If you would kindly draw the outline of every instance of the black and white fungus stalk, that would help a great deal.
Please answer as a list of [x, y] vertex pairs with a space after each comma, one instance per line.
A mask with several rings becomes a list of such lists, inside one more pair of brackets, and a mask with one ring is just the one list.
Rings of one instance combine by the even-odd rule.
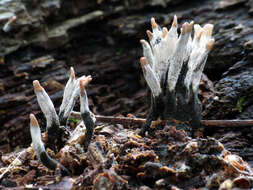
[[32, 139], [32, 143], [33, 149], [38, 159], [48, 168], [54, 170], [58, 167], [59, 169], [60, 167], [61, 174], [64, 176], [68, 175], [71, 176], [71, 173], [63, 166], [55, 160], [51, 158], [45, 150], [44, 144], [43, 143], [41, 139], [41, 131], [38, 122], [36, 118], [33, 114], [30, 114], [30, 131]]
[[53, 104], [50, 98], [44, 89], [40, 84], [39, 81], [35, 80], [34, 82], [33, 80], [34, 91], [36, 95], [38, 103], [45, 117], [46, 117], [47, 125], [46, 130], [47, 128], [48, 134], [47, 147], [48, 147], [54, 151], [55, 153], [56, 151], [56, 145], [61, 135], [61, 132], [59, 120], [58, 116], [56, 112]]
[[93, 135], [93, 132], [95, 124], [95, 117], [93, 113], [89, 110], [87, 94], [85, 88], [92, 79], [89, 75], [86, 79], [80, 80], [79, 84], [80, 86], [80, 110], [82, 119], [86, 127], [86, 131], [85, 138], [83, 143], [85, 151], [86, 150], [87, 150]]
[[65, 112], [66, 108], [68, 105], [70, 99], [75, 88], [76, 79], [75, 78], [75, 74], [73, 69], [71, 66], [70, 71], [70, 73], [69, 80], [68, 80], [64, 90], [64, 92], [61, 107], [60, 105], [59, 115], [60, 123], [65, 125], [67, 120]]
[[82, 78], [76, 79], [75, 76], [74, 70], [71, 66], [69, 79], [64, 90], [63, 98], [62, 103], [60, 107], [59, 114], [60, 124], [62, 125], [66, 125], [66, 123], [75, 104], [79, 94], [79, 80], [80, 80], [86, 76], [80, 77]]
[[[198, 98], [198, 90], [201, 77], [207, 58], [209, 52], [212, 48], [214, 44], [214, 39], [211, 38], [213, 28], [213, 24], [206, 24], [203, 28], [199, 25], [192, 22], [187, 22], [182, 25], [180, 36], [178, 38], [177, 27], [177, 18], [175, 15], [170, 31], [165, 27], [161, 29], [156, 22], [154, 18], [151, 19], [152, 32], [148, 30], [147, 33], [149, 39], [149, 43], [145, 40], [140, 40], [141, 44], [142, 44], [144, 57], [140, 58], [141, 65], [145, 79], [151, 92], [151, 105], [147, 119], [140, 133], [143, 136], [147, 130], [152, 135], [154, 130], [150, 128], [151, 122], [159, 118], [165, 120], [176, 119], [190, 124], [193, 131], [200, 127], [201, 113], [202, 109], [201, 104]], [[192, 40], [191, 34], [193, 27], [195, 32]]]
[[[47, 93], [37, 80], [33, 81], [34, 91], [36, 95], [39, 105], [42, 111], [46, 118], [47, 124], [47, 138], [46, 147], [50, 148], [55, 152], [59, 151], [64, 145], [62, 138], [65, 127], [68, 119], [72, 111], [78, 97], [80, 97], [80, 110], [83, 121], [86, 127], [85, 140], [81, 143], [83, 146], [83, 150], [87, 151], [93, 135], [93, 131], [95, 124], [95, 118], [93, 114], [89, 109], [87, 94], [85, 88], [91, 80], [91, 76], [83, 76], [77, 79], [76, 80], [74, 70], [71, 66], [70, 72], [70, 76], [65, 88], [62, 103], [60, 107], [59, 116], [57, 114], [54, 106], [50, 98]], [[57, 162], [49, 157], [45, 150], [44, 146], [41, 141], [41, 135], [39, 127], [35, 128], [31, 128], [31, 134], [36, 153], [38, 157], [44, 165], [51, 169], [55, 170], [57, 167]], [[33, 115], [31, 115], [31, 126], [38, 126], [37, 121]], [[38, 140], [35, 139], [38, 138]]]

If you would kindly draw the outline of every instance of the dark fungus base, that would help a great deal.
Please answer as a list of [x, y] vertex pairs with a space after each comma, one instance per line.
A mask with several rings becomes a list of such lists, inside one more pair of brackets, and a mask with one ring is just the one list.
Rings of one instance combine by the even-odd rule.
[[[93, 120], [90, 112], [85, 112], [81, 114], [81, 116], [82, 118], [86, 127], [87, 132], [86, 130], [85, 138], [83, 143], [83, 147], [85, 151], [87, 151], [93, 135], [94, 127], [95, 124]], [[56, 170], [57, 167], [59, 167], [61, 172], [62, 176], [72, 176], [71, 172], [66, 168], [55, 160], [50, 157], [47, 152], [43, 151], [40, 155], [40, 159], [43, 164], [48, 168], [52, 170]], [[61, 128], [50, 127], [51, 131], [48, 131], [49, 134], [51, 134], [48, 139], [47, 143], [49, 148], [54, 148], [51, 150], [55, 150], [56, 149], [55, 145], [56, 137], [62, 136]], [[55, 134], [54, 136], [52, 135]]]
[[55, 160], [50, 157], [47, 152], [43, 151], [40, 155], [40, 159], [43, 164], [48, 168], [52, 170], [56, 170], [58, 166], [60, 169], [62, 177], [63, 176], [72, 176], [71, 172], [66, 168]]
[[[140, 134], [141, 136], [145, 136], [145, 134], [148, 130], [149, 135], [154, 136], [155, 128], [151, 128], [151, 123], [159, 118], [162, 120], [168, 120], [169, 124], [176, 125], [171, 121], [178, 120], [184, 123], [188, 125], [188, 127], [182, 127], [186, 132], [193, 135], [195, 131], [201, 127], [201, 123], [202, 115], [201, 116], [202, 109], [202, 105], [198, 97], [197, 91], [194, 92], [191, 85], [188, 90], [184, 83], [185, 76], [188, 70], [187, 63], [189, 61], [183, 62], [183, 66], [179, 76], [178, 81], [174, 90], [171, 93], [166, 85], [167, 83], [167, 78], [163, 77], [161, 84], [162, 88], [162, 93], [157, 97], [153, 97], [151, 93], [149, 93], [150, 99], [150, 107], [146, 121], [142, 127]], [[167, 77], [168, 68], [165, 75]]]
[[85, 152], [87, 150], [93, 135], [94, 127], [95, 124], [91, 116], [90, 112], [83, 112], [85, 113], [81, 113], [82, 120], [83, 120], [86, 127], [86, 130], [85, 139], [83, 143], [84, 148]]

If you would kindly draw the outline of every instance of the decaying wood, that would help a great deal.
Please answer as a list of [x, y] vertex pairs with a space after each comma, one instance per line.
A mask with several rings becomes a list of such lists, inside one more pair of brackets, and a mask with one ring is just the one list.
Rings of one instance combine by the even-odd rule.
[[[34, 158], [33, 145], [24, 150], [25, 154], [20, 158], [20, 162], [18, 166], [7, 170], [5, 182], [3, 178], [0, 188], [24, 187], [54, 189], [80, 189], [80, 187], [90, 187], [87, 189], [143, 189], [148, 186], [158, 190], [165, 189], [171, 189], [171, 185], [175, 189], [204, 188], [223, 189], [220, 187], [232, 187], [240, 189], [248, 189], [252, 188], [253, 174], [252, 168], [241, 157], [234, 154], [229, 151], [217, 140], [213, 138], [202, 138], [194, 139], [188, 136], [184, 130], [178, 130], [174, 127], [159, 129], [157, 128], [154, 139], [138, 136], [138, 129], [117, 127], [109, 124], [104, 124], [103, 127], [98, 127], [92, 139], [87, 152], [82, 151], [83, 137], [85, 129], [80, 123], [73, 132], [76, 138], [69, 140], [57, 155], [52, 154], [52, 158], [56, 160], [70, 170], [74, 177], [64, 177], [59, 171], [58, 167], [54, 170], [49, 170]], [[15, 160], [18, 156], [11, 154], [2, 155], [4, 165], [8, 169], [8, 164], [12, 164], [10, 160]], [[127, 121], [143, 121], [142, 119], [128, 118], [128, 120], [123, 117]], [[135, 187], [131, 184], [138, 181]], [[28, 173], [23, 177], [24, 170]], [[52, 151], [47, 150], [50, 155]], [[149, 190], [152, 188], [145, 188]]]
[[[253, 127], [253, 120], [201, 120], [201, 123], [205, 128], [214, 127]], [[95, 115], [97, 123], [98, 122], [115, 124], [130, 125], [140, 125], [145, 123], [146, 121], [146, 119], [140, 118], [120, 117], [107, 116]], [[160, 125], [164, 126], [170, 120], [158, 120], [152, 122], [152, 127], [154, 127]], [[76, 112], [74, 111], [71, 113], [71, 117], [77, 119], [81, 119], [80, 112]]]
[[23, 152], [22, 150], [11, 164], [9, 164], [9, 165], [0, 176], [0, 180], [13, 168], [18, 164], [16, 163], [20, 160], [19, 159], [22, 155], [23, 153], [24, 155], [25, 150], [23, 150]]

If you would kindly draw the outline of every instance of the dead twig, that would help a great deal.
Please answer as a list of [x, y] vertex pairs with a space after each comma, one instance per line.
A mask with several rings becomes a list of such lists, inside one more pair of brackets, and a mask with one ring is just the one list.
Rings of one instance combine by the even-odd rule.
[[253, 120], [202, 120], [201, 122], [203, 126], [208, 127], [252, 127], [253, 125]]
[[20, 164], [20, 162], [19, 158], [25, 153], [27, 149], [25, 149], [18, 154], [18, 155], [9, 165], [0, 176], [0, 180], [4, 177], [6, 173], [10, 171], [12, 169], [19, 164]]
[[[95, 115], [96, 121], [96, 122], [109, 123], [114, 124], [131, 125], [143, 125], [141, 124], [145, 123], [146, 119], [138, 118], [121, 117], [105, 116]], [[70, 117], [77, 119], [81, 119], [81, 115], [80, 112], [78, 112], [72, 111]]]
[[[253, 120], [201, 120], [201, 122], [203, 126], [208, 128], [211, 127], [253, 127]], [[99, 115], [95, 115], [97, 123], [98, 122], [115, 124], [130, 125], [141, 125], [145, 123], [146, 119], [138, 118], [123, 117], [103, 116]], [[167, 121], [165, 120], [156, 120], [158, 121], [153, 121], [152, 124], [153, 127], [160, 125], [166, 125]], [[72, 111], [71, 116], [73, 118], [77, 119], [81, 119], [80, 112], [76, 112]]]

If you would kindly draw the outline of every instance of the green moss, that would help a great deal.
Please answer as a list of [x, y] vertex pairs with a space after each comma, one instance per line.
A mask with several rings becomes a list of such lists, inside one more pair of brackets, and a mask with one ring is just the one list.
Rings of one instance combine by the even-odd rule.
[[114, 54], [117, 56], [121, 56], [124, 50], [122, 49], [121, 49]]
[[243, 110], [243, 105], [242, 105], [244, 101], [245, 97], [240, 97], [237, 102], [236, 106], [238, 111], [241, 113]]
[[71, 121], [75, 123], [75, 124], [79, 122], [80, 120], [75, 118], [71, 118], [70, 116], [69, 121]]

